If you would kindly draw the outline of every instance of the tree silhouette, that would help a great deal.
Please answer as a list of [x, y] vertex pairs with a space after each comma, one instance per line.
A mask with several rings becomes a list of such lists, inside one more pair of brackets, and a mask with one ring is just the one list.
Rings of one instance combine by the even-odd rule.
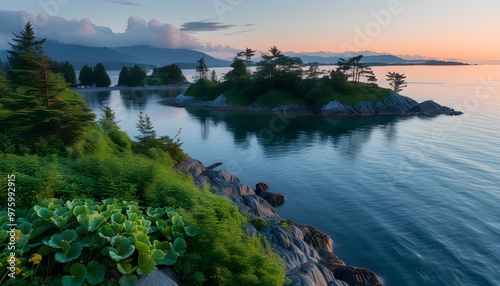
[[130, 77], [130, 69], [125, 66], [123, 66], [119, 74], [118, 84], [116, 85], [121, 86], [125, 86], [129, 85]]
[[94, 76], [96, 87], [108, 87], [111, 85], [111, 81], [109, 76], [106, 71], [106, 70], [103, 64], [99, 63], [94, 67]]
[[201, 59], [197, 61], [198, 65], [195, 68], [197, 74], [197, 78], [198, 80], [207, 79], [208, 72], [208, 68], [203, 57]]
[[403, 74], [398, 73], [394, 72], [388, 72], [386, 76], [387, 76], [387, 80], [389, 83], [389, 84], [393, 89], [393, 91], [398, 92], [402, 91], [403, 88], [407, 86], [405, 79], [406, 79], [406, 76]]
[[93, 68], [89, 67], [88, 65], [84, 65], [80, 71], [78, 79], [80, 83], [80, 85], [85, 86], [92, 86], [95, 82], [94, 72]]

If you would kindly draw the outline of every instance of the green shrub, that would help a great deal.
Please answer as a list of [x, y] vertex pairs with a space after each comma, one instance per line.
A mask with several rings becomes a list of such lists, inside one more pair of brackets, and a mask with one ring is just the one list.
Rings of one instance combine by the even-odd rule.
[[[15, 233], [16, 241], [16, 256], [20, 262], [17, 266], [24, 275], [21, 279], [31, 283], [45, 281], [49, 278], [53, 281], [59, 281], [63, 285], [93, 285], [104, 283], [127, 285], [134, 285], [139, 275], [150, 274], [156, 270], [158, 265], [174, 265], [179, 257], [187, 251], [187, 240], [201, 232], [198, 227], [186, 224], [181, 216], [171, 208], [147, 208], [144, 214], [136, 202], [120, 202], [110, 199], [97, 203], [92, 200], [76, 200], [64, 202], [53, 199], [45, 201], [29, 210], [26, 218], [17, 219], [18, 228]], [[8, 216], [2, 213], [2, 230], [0, 230], [0, 248], [7, 247], [9, 235]], [[3, 252], [0, 258], [0, 263], [7, 263], [8, 252]], [[6, 267], [1, 267], [0, 277], [5, 277]]]

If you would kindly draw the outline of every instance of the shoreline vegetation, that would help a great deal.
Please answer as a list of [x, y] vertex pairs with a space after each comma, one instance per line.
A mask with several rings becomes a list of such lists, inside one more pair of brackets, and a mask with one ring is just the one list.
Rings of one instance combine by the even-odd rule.
[[199, 60], [196, 69], [196, 82], [190, 85], [185, 92], [173, 99], [164, 100], [161, 104], [186, 107], [211, 108], [255, 112], [283, 112], [338, 117], [385, 115], [414, 115], [433, 116], [442, 114], [451, 115], [459, 115], [463, 113], [441, 105], [431, 100], [419, 103], [412, 99], [399, 94], [406, 86], [406, 75], [390, 71], [386, 76], [392, 89], [378, 87], [378, 79], [370, 67], [362, 62], [363, 55], [339, 60], [336, 70], [321, 70], [318, 63], [308, 64], [305, 69], [300, 58], [285, 56], [276, 46], [269, 48], [269, 54], [262, 54], [262, 60], [257, 63], [256, 71], [252, 73], [249, 68], [256, 52], [248, 48], [237, 54], [233, 61], [232, 68], [224, 77], [224, 81], [218, 81], [214, 75], [210, 73], [203, 60]]
[[[80, 84], [100, 86], [96, 88], [68, 88], [74, 81], [72, 65], [63, 63], [71, 72], [52, 72], [50, 61], [43, 52], [44, 39], [38, 40], [29, 21], [19, 35], [15, 34], [9, 55], [9, 65], [0, 71], [0, 174], [0, 186], [10, 191], [0, 193], [0, 248], [10, 250], [0, 253], [0, 264], [11, 266], [0, 268], [0, 285], [144, 285], [149, 278], [166, 284], [167, 277], [186, 285], [382, 285], [380, 279], [371, 271], [345, 265], [333, 252], [331, 238], [313, 227], [285, 220], [277, 215], [274, 207], [284, 202], [284, 196], [268, 192], [266, 183], [259, 183], [254, 190], [229, 173], [214, 170], [219, 164], [206, 167], [186, 154], [177, 136], [158, 135], [148, 114], [140, 113], [136, 126], [140, 133], [133, 141], [120, 127], [113, 110], [105, 105], [98, 120], [78, 93], [89, 91], [178, 89], [188, 87], [184, 85], [167, 85], [172, 75], [184, 82], [177, 66], [157, 68], [155, 77], [145, 78], [145, 72], [138, 67], [123, 67], [122, 80], [127, 86], [109, 87], [110, 81], [103, 65], [85, 66], [79, 78]], [[366, 106], [364, 98], [374, 96], [387, 107], [393, 99], [411, 106], [412, 100], [396, 95], [405, 85], [404, 76], [393, 72], [391, 83], [395, 92], [375, 86], [376, 79], [368, 67], [360, 63], [361, 56], [339, 61], [339, 68], [326, 75], [315, 65], [310, 66], [304, 80], [301, 60], [284, 55], [274, 46], [258, 65], [257, 73], [251, 75], [247, 68], [255, 51], [249, 49], [238, 54], [224, 82], [219, 83], [214, 72], [210, 74], [202, 58], [197, 63], [198, 82], [189, 86], [185, 92], [206, 101], [218, 101], [278, 108], [285, 102], [289, 105], [309, 104], [319, 106], [344, 98], [343, 104]], [[359, 82], [364, 75], [366, 84]], [[149, 82], [156, 86], [143, 87]]]

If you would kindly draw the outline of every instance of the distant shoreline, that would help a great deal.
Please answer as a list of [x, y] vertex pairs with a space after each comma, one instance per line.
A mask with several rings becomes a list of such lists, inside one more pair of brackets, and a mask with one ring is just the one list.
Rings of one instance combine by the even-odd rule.
[[99, 92], [109, 91], [122, 90], [124, 91], [131, 90], [173, 90], [177, 89], [184, 90], [188, 88], [190, 84], [179, 84], [175, 85], [155, 86], [139, 86], [135, 87], [125, 86], [121, 86], [99, 87], [80, 87], [76, 88], [71, 86], [71, 90], [72, 90], [78, 93]]

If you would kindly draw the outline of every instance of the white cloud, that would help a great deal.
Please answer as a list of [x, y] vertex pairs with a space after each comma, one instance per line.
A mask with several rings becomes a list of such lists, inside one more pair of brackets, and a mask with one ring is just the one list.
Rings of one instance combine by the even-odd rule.
[[167, 23], [163, 23], [155, 19], [151, 19], [149, 22], [138, 17], [129, 17], [127, 29], [122, 33], [115, 33], [109, 27], [97, 26], [88, 18], [84, 19], [74, 19], [68, 20], [62, 17], [51, 16], [44, 12], [41, 12], [35, 15], [22, 11], [10, 11], [0, 10], [0, 49], [5, 49], [9, 47], [7, 43], [12, 37], [12, 32], [19, 33], [27, 21], [31, 21], [34, 26], [37, 37], [45, 38], [63, 43], [102, 47], [113, 47], [139, 45], [146, 45], [161, 48], [183, 48], [199, 50], [209, 52], [233, 52], [238, 50], [228, 46], [212, 43], [200, 40], [172, 25]]

